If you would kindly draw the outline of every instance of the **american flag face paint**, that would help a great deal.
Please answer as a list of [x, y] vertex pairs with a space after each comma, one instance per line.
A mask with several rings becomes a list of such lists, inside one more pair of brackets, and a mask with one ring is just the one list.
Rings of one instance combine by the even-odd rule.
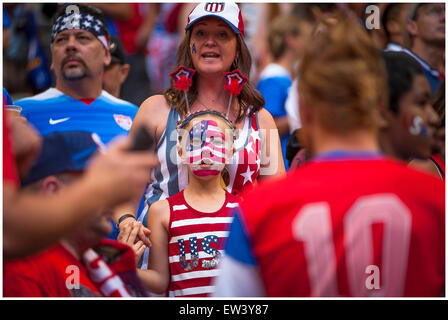
[[196, 175], [200, 176], [213, 175], [219, 174], [224, 168], [226, 160], [226, 138], [223, 131], [214, 120], [203, 120], [194, 124], [188, 133], [186, 144], [186, 160], [188, 164], [190, 164], [192, 172]]

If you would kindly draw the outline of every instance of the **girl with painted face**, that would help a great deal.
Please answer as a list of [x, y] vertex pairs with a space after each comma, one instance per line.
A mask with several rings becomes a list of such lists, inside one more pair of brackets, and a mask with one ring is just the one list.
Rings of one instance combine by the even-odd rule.
[[187, 168], [189, 175], [189, 182], [186, 189], [167, 199], [155, 202], [151, 207], [148, 214], [148, 226], [151, 231], [152, 246], [150, 251], [147, 270], [139, 270], [139, 275], [151, 292], [170, 296], [195, 297], [206, 296], [214, 292], [212, 281], [218, 273], [218, 264], [221, 258], [232, 217], [232, 208], [239, 206], [237, 197], [229, 193], [222, 184], [221, 173], [233, 154], [234, 127], [223, 115], [213, 111], [199, 111], [186, 118], [177, 128], [178, 136], [177, 151], [182, 165]]
[[[114, 218], [116, 222], [121, 217], [128, 217], [120, 221], [120, 228], [135, 220], [125, 215], [131, 213], [146, 225], [150, 206], [157, 201], [171, 196], [186, 188], [189, 181], [189, 173], [186, 167], [176, 162], [177, 122], [185, 118], [189, 112], [193, 113], [205, 109], [212, 110], [225, 114], [229, 111], [228, 117], [234, 124], [239, 134], [234, 144], [236, 150], [227, 167], [227, 191], [241, 193], [244, 189], [253, 185], [260, 179], [280, 174], [285, 172], [278, 130], [270, 113], [263, 108], [265, 103], [263, 97], [250, 81], [243, 85], [240, 94], [229, 101], [229, 92], [225, 89], [226, 79], [224, 74], [237, 69], [249, 80], [252, 60], [244, 39], [244, 30], [243, 15], [238, 5], [232, 2], [212, 3], [203, 3], [197, 5], [190, 13], [186, 22], [185, 36], [178, 47], [176, 67], [184, 66], [195, 71], [191, 86], [186, 94], [175, 87], [174, 83], [162, 94], [151, 96], [140, 106], [129, 135], [131, 140], [135, 134], [135, 129], [143, 125], [147, 127], [157, 142], [156, 152], [161, 166], [153, 171], [152, 179], [144, 193], [143, 209], [137, 214], [136, 208], [129, 207], [118, 210]], [[145, 268], [145, 256], [141, 267]]]
[[183, 163], [189, 168], [189, 181], [192, 181], [192, 175], [196, 178], [220, 175], [226, 163], [228, 163], [233, 152], [233, 145], [234, 129], [228, 120], [216, 112], [206, 111], [201, 111], [185, 119], [179, 127], [178, 132], [179, 141], [178, 146], [178, 153], [181, 158]]

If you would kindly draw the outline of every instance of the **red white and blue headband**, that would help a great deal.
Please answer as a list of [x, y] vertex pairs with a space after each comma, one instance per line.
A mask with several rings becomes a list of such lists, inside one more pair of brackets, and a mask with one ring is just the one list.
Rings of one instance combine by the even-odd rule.
[[67, 13], [59, 17], [58, 17], [53, 25], [51, 37], [51, 44], [55, 39], [57, 34], [63, 31], [68, 30], [75, 29], [79, 29], [88, 31], [98, 38], [98, 39], [109, 52], [110, 48], [108, 34], [106, 27], [101, 20], [97, 18], [90, 14], [84, 13]]

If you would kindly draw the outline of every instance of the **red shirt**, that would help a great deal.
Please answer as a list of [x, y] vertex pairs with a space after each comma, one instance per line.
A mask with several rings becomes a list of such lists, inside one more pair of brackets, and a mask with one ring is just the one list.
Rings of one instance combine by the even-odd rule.
[[444, 182], [434, 177], [414, 170], [396, 162], [383, 159], [373, 160], [358, 160], [313, 161], [290, 173], [286, 178], [262, 184], [256, 191], [246, 193], [240, 207], [252, 248], [252, 252], [258, 264], [267, 296], [440, 296], [443, 292], [445, 280], [445, 197]]
[[168, 291], [170, 296], [206, 296], [214, 291], [211, 282], [218, 273], [217, 267], [224, 248], [224, 243], [228, 235], [229, 226], [232, 221], [231, 208], [238, 206], [238, 198], [233, 195], [226, 192], [226, 200], [222, 207], [217, 211], [213, 213], [206, 213], [200, 212], [192, 208], [185, 200], [183, 190], [177, 194], [167, 199], [170, 205], [169, 240], [169, 254], [171, 278]]
[[[85, 252], [82, 262], [60, 244], [38, 254], [24, 259], [5, 261], [3, 267], [3, 290], [4, 296], [11, 297], [92, 297], [107, 296], [116, 297], [123, 296], [146, 297], [148, 294], [141, 281], [137, 276], [136, 271], [135, 254], [131, 247], [110, 239], [103, 239], [94, 249]], [[87, 261], [86, 253], [95, 251], [97, 256]]]
[[436, 166], [438, 171], [443, 179], [445, 179], [445, 163], [441, 157], [437, 154], [435, 154], [431, 156], [431, 160], [433, 161]]
[[[97, 288], [90, 280], [87, 275], [87, 270], [82, 263], [60, 244], [43, 252], [28, 258], [12, 261], [4, 262], [3, 271], [3, 293], [5, 297], [56, 297], [89, 296], [101, 296]], [[75, 283], [77, 275], [79, 275], [79, 289], [73, 286]]]
[[130, 55], [137, 53], [138, 49], [136, 43], [136, 36], [139, 29], [143, 22], [143, 17], [141, 11], [141, 4], [137, 3], [131, 3], [128, 5], [132, 6], [132, 17], [126, 21], [118, 20], [115, 21], [116, 25], [117, 25], [120, 38], [127, 54]]

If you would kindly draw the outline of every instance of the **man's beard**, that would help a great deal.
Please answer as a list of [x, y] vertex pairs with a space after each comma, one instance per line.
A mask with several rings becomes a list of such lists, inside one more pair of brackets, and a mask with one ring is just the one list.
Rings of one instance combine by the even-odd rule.
[[61, 70], [62, 75], [65, 80], [80, 80], [86, 77], [87, 75], [87, 67], [84, 61], [78, 58], [76, 58], [79, 64], [77, 67], [73, 68], [65, 68], [66, 62], [66, 61], [74, 58], [71, 56], [69, 56], [64, 59], [62, 63]]

